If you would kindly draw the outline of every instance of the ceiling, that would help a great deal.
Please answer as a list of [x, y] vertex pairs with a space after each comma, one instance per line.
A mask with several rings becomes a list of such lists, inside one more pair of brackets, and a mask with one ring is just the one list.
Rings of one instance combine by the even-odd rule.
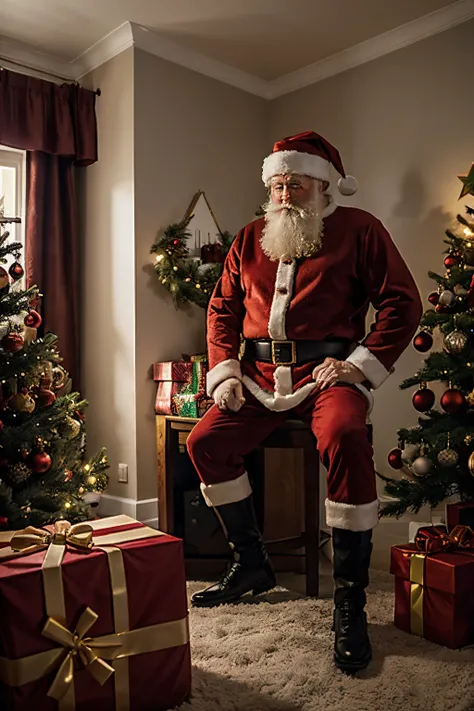
[[[114, 0], [0, 0], [0, 35], [23, 42], [41, 51], [68, 61], [74, 60], [122, 23], [129, 21], [153, 31], [179, 45], [266, 81], [270, 81], [335, 54], [428, 14], [455, 4], [456, 0], [238, 0]], [[461, 4], [467, 0], [457, 0], [457, 4]]]

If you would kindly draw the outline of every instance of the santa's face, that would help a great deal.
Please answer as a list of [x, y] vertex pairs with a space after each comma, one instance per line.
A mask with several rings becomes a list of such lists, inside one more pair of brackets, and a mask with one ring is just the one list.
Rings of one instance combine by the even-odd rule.
[[328, 201], [325, 191], [327, 187], [327, 183], [304, 176], [291, 174], [274, 176], [270, 183], [270, 198], [264, 207], [265, 213], [265, 226], [262, 234], [261, 245], [266, 255], [271, 259], [310, 257], [317, 253], [321, 247], [321, 242], [323, 223], [322, 213]]

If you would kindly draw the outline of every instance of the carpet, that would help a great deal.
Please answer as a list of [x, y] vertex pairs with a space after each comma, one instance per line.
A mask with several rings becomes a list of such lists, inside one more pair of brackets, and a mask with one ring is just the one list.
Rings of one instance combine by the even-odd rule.
[[[178, 708], [182, 711], [474, 711], [474, 649], [449, 650], [397, 629], [393, 624], [393, 579], [387, 572], [373, 571], [367, 607], [374, 658], [370, 667], [352, 678], [335, 669], [332, 663], [332, 605], [330, 597], [330, 577], [326, 574], [324, 599], [305, 599], [291, 581], [260, 597], [213, 609], [190, 609], [191, 647], [193, 670], [192, 697]], [[207, 584], [192, 581], [188, 583], [189, 595]]]

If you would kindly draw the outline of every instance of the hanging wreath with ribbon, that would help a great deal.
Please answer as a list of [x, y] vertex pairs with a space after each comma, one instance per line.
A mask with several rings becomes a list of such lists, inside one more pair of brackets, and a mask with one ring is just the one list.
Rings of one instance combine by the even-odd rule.
[[[234, 238], [228, 231], [221, 231], [211, 208], [203, 191], [198, 191], [194, 197], [182, 221], [169, 225], [152, 246], [150, 252], [156, 255], [154, 265], [155, 270], [161, 283], [171, 294], [176, 307], [185, 303], [191, 302], [206, 309], [215, 286], [221, 274], [225, 258]], [[217, 241], [201, 245], [199, 256], [192, 256], [189, 247], [189, 240], [191, 233], [188, 228], [191, 221], [194, 216], [194, 208], [202, 195], [217, 228]]]

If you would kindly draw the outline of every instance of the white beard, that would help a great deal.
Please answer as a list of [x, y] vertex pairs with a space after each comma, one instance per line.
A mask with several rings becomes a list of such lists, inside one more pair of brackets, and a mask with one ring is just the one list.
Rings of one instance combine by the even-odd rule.
[[285, 207], [268, 201], [264, 206], [265, 216], [265, 225], [261, 238], [261, 245], [264, 252], [270, 259], [277, 261], [282, 258], [298, 258], [314, 256], [321, 248], [324, 223], [322, 215], [327, 196], [318, 192], [313, 199], [303, 207], [291, 205]]

